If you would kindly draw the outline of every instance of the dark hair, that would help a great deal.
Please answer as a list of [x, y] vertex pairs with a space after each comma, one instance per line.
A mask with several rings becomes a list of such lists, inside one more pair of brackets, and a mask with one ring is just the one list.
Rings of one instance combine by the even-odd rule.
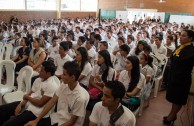
[[16, 35], [20, 38], [21, 37], [21, 33], [17, 33], [14, 35]]
[[138, 57], [134, 56], [128, 56], [127, 59], [128, 60], [132, 63], [131, 78], [131, 82], [130, 80], [129, 86], [127, 92], [131, 92], [137, 85], [139, 81], [140, 77], [140, 72], [139, 61]]
[[88, 42], [92, 45], [94, 45], [94, 41], [90, 39], [86, 41]]
[[63, 51], [68, 51], [69, 49], [69, 45], [67, 41], [62, 41], [60, 44], [60, 46], [65, 50]]
[[192, 38], [192, 42], [194, 39], [194, 31], [190, 30], [182, 30], [185, 31], [187, 33], [188, 37]]
[[86, 39], [84, 36], [80, 36], [79, 39], [83, 42], [81, 43], [85, 43]]
[[120, 40], [124, 43], [125, 43], [125, 39], [123, 37], [119, 37], [118, 40]]
[[143, 50], [145, 51], [152, 52], [152, 48], [151, 47], [149, 44], [145, 44]]
[[135, 54], [138, 55], [139, 55], [139, 53], [143, 50], [141, 50], [137, 47], [141, 44], [142, 44], [144, 48], [145, 44], [146, 43], [142, 40], [140, 40], [137, 45], [136, 49], [135, 50]]
[[146, 33], [146, 37], [149, 38], [149, 32], [144, 30], [143, 32]]
[[175, 43], [175, 46], [177, 49], [178, 45], [178, 38], [177, 34], [174, 34], [171, 36], [176, 38], [174, 39], [173, 37], [173, 39]]
[[25, 41], [26, 46], [29, 46], [30, 44], [30, 43], [27, 37], [23, 37], [23, 38]]
[[50, 72], [50, 73], [52, 77], [55, 73], [56, 68], [55, 67], [54, 63], [52, 61], [48, 60], [49, 61], [45, 61], [42, 63], [42, 67], [43, 65], [44, 69], [46, 72]]
[[142, 53], [142, 56], [144, 56], [144, 58], [147, 62], [148, 65], [152, 68], [153, 68], [153, 63], [152, 65], [153, 59], [150, 55], [146, 55], [145, 53]]
[[81, 67], [81, 72], [83, 70], [86, 63], [87, 61], [88, 63], [88, 54], [86, 48], [82, 47], [80, 47], [76, 50], [79, 51], [82, 57], [81, 64], [80, 69]]
[[101, 35], [97, 34], [95, 34], [94, 37], [95, 39], [101, 41], [102, 39], [101, 40]]
[[68, 45], [69, 45], [69, 49], [70, 49], [74, 46], [73, 45], [71, 41], [67, 41]]
[[106, 45], [106, 49], [108, 49], [108, 45], [107, 41], [101, 41], [100, 43], [104, 45], [105, 47]]
[[58, 37], [57, 36], [53, 36], [52, 41], [57, 40], [58, 40]]
[[73, 75], [75, 76], [75, 80], [77, 81], [80, 75], [81, 71], [80, 66], [79, 68], [79, 64], [74, 61], [68, 61], [64, 64], [63, 68], [68, 72], [66, 73], [70, 76], [74, 76]]
[[109, 88], [110, 90], [111, 88], [111, 93], [114, 99], [119, 98], [121, 101], [125, 94], [125, 89], [124, 85], [120, 82], [116, 80], [114, 81], [109, 81], [105, 83], [105, 87]]
[[107, 68], [103, 73], [102, 76], [102, 80], [104, 83], [107, 82], [107, 78], [109, 69], [109, 67], [112, 67], [113, 69], [112, 61], [111, 63], [110, 53], [106, 50], [102, 50], [97, 53], [102, 56], [104, 58], [105, 62], [105, 64]]
[[128, 45], [124, 44], [119, 47], [120, 49], [121, 50], [122, 50], [128, 54], [130, 51], [130, 47]]
[[166, 37], [171, 40], [172, 41], [173, 41], [173, 37], [174, 36], [170, 35]]
[[128, 35], [127, 38], [130, 38], [133, 42], [135, 40], [133, 36], [134, 35]]

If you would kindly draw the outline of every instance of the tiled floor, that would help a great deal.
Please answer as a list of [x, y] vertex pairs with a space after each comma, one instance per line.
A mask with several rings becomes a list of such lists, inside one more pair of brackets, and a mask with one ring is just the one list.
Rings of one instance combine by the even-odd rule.
[[[164, 126], [162, 122], [163, 116], [166, 116], [170, 110], [171, 109], [171, 105], [165, 98], [165, 96], [166, 92], [164, 91], [158, 93], [158, 97], [156, 98], [151, 98], [149, 107], [148, 108], [144, 108], [142, 116], [138, 117], [137, 118], [137, 122], [136, 126]], [[193, 98], [189, 97], [188, 104], [182, 107], [181, 111], [179, 112], [178, 117], [174, 124], [174, 126], [189, 126], [190, 118], [189, 114], [191, 114], [191, 107], [192, 99]]]

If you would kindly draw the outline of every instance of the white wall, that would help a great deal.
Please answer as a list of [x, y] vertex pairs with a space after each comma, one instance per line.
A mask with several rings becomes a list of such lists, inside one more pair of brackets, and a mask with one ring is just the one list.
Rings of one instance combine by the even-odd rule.
[[176, 22], [177, 24], [181, 24], [181, 23], [194, 25], [194, 16], [187, 16], [175, 15], [171, 15], [170, 18], [169, 22], [171, 23]]

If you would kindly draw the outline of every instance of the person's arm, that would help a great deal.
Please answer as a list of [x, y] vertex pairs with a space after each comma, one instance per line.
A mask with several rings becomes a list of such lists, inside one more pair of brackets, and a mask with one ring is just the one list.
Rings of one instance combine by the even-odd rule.
[[29, 96], [31, 95], [25, 95], [24, 99], [29, 101], [34, 105], [38, 107], [42, 107], [52, 98], [44, 95], [40, 98], [42, 99], [33, 98]]
[[97, 126], [97, 124], [95, 124], [95, 123], [90, 121], [89, 124], [89, 126]]
[[23, 55], [22, 58], [21, 60], [20, 58], [20, 60], [15, 63], [18, 64], [19, 64], [25, 61], [28, 57], [27, 55]]
[[27, 62], [29, 66], [33, 67], [34, 63], [31, 61], [31, 57], [30, 59], [29, 57]]
[[19, 54], [18, 53], [10, 60], [15, 61], [17, 59], [18, 59]]
[[80, 75], [78, 79], [78, 81], [80, 81], [84, 78], [87, 77], [81, 74]]
[[52, 97], [53, 98], [49, 100], [45, 106], [43, 110], [40, 114], [35, 120], [31, 121], [24, 125], [25, 126], [36, 126], [41, 119], [49, 112], [56, 103], [58, 99], [58, 97], [56, 94]]
[[91, 74], [89, 81], [89, 84], [94, 87], [100, 89], [102, 91], [103, 90], [102, 87], [101, 87], [96, 84], [95, 85], [94, 78]]
[[41, 52], [40, 56], [36, 64], [31, 67], [35, 70], [38, 66], [42, 64], [42, 63], [45, 59], [46, 57], [46, 53], [45, 52]]
[[112, 54], [114, 55], [118, 54], [116, 53], [120, 51], [118, 50], [115, 51], [114, 50]]
[[136, 87], [137, 88], [135, 88], [130, 92], [126, 92], [126, 96], [131, 97], [131, 96], [135, 96], [142, 90], [140, 89]]
[[71, 120], [69, 120], [61, 125], [62, 126], [73, 126], [76, 122], [78, 118], [78, 116], [72, 115], [70, 119]]

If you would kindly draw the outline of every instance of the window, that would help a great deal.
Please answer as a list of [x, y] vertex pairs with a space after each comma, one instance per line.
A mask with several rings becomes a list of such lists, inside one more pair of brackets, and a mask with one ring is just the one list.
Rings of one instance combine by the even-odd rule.
[[61, 10], [69, 10], [80, 11], [80, 0], [61, 0]]
[[0, 9], [11, 9], [15, 10], [16, 9], [17, 10], [21, 10], [25, 9], [25, 0], [0, 0]]
[[30, 10], [56, 10], [56, 6], [57, 8], [56, 4], [56, 0], [26, 0], [27, 4], [27, 9]]
[[81, 11], [97, 11], [97, 7], [98, 3], [97, 2], [99, 1], [95, 0], [81, 0]]

